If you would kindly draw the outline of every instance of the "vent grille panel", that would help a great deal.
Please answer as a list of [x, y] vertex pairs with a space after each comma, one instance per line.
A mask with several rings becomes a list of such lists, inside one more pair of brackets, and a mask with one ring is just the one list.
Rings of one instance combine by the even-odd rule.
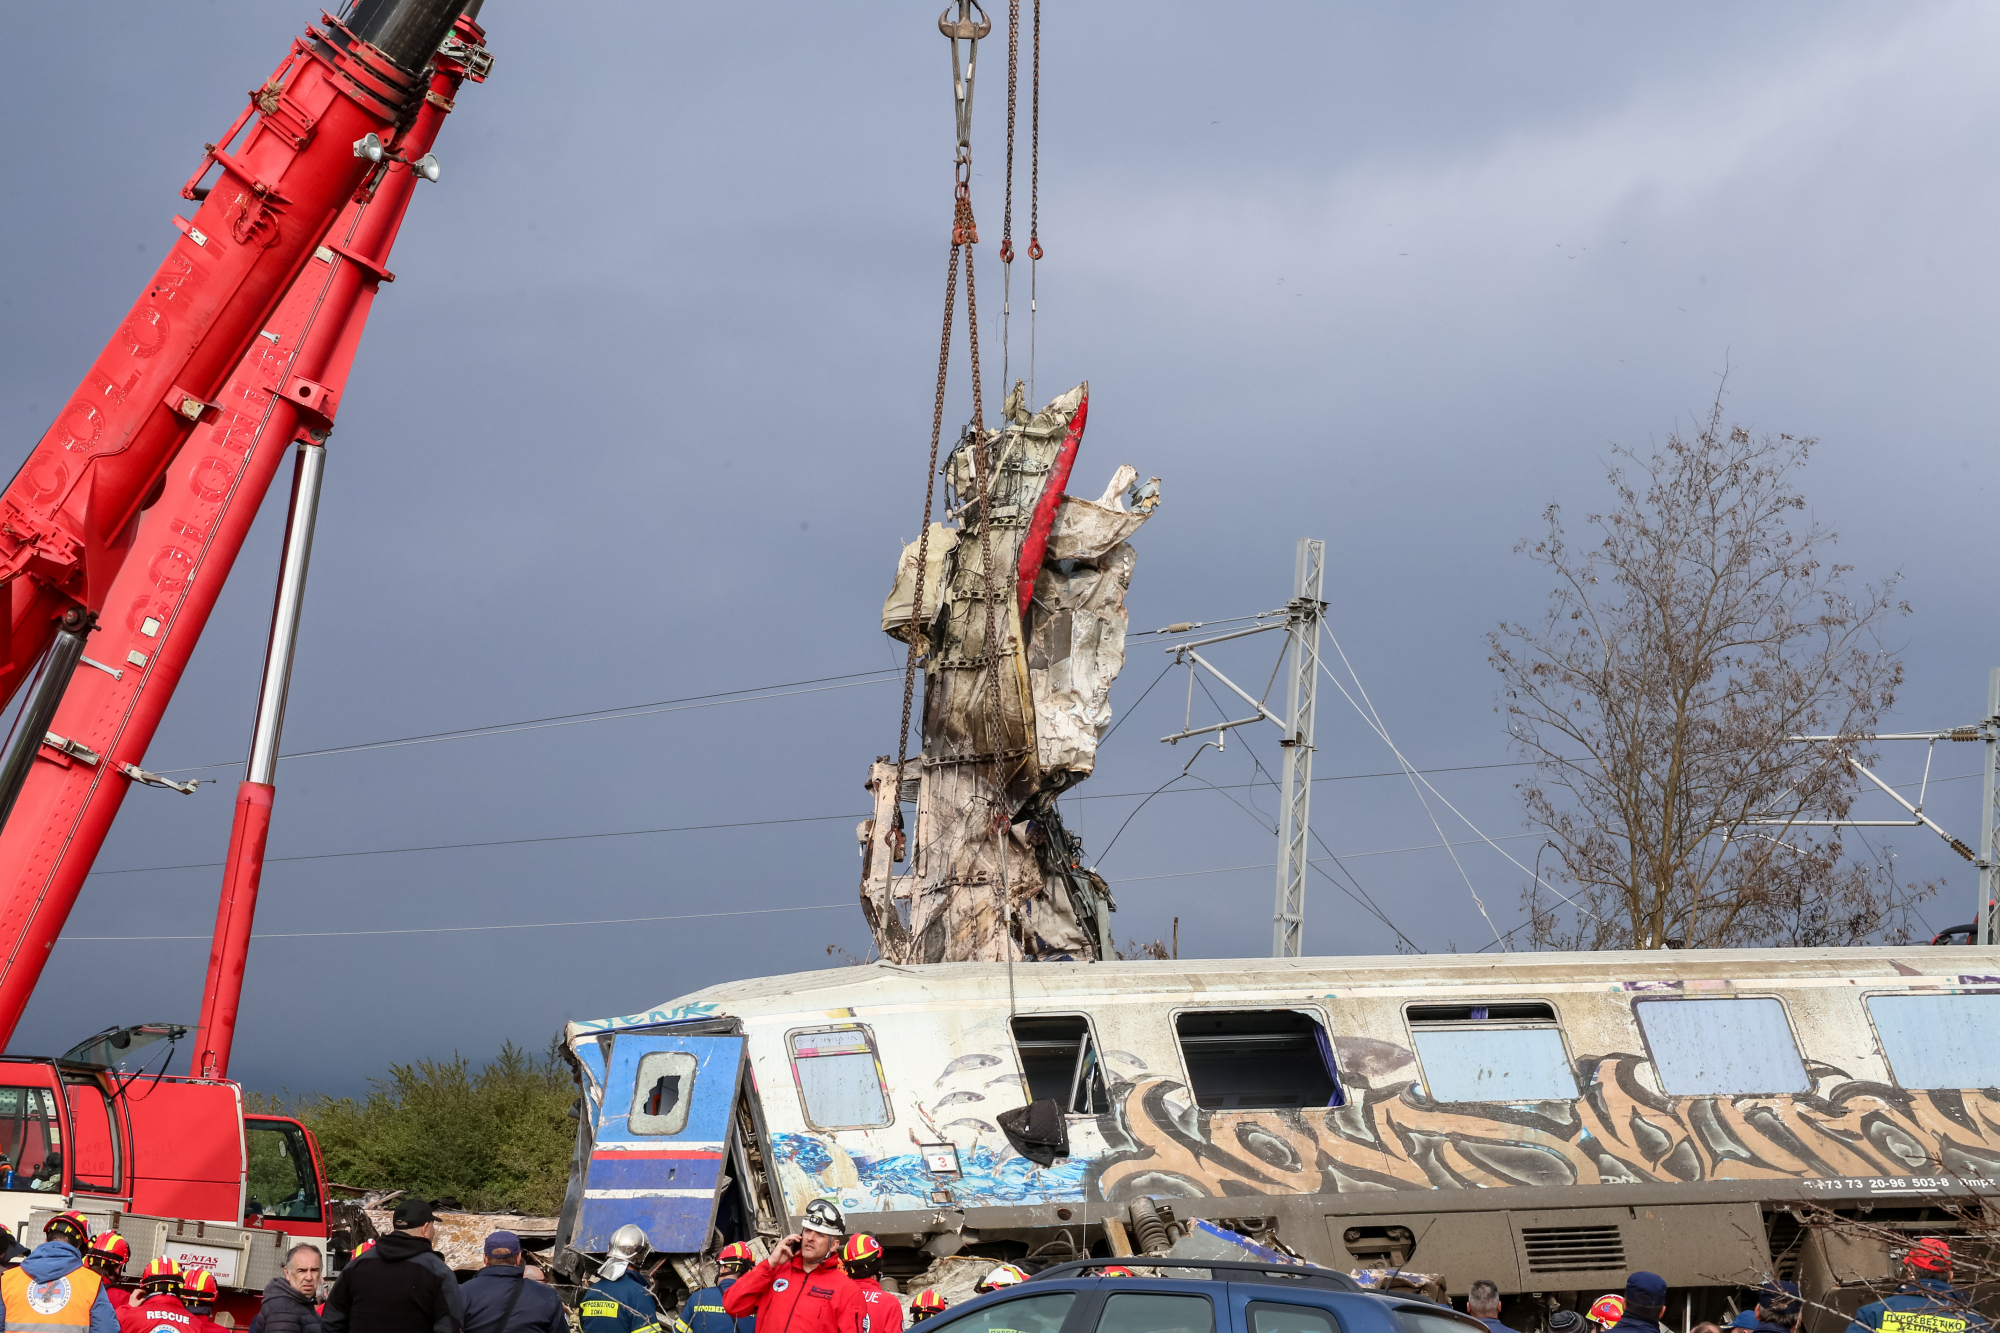
[[1626, 1261], [1619, 1227], [1615, 1225], [1524, 1228], [1520, 1232], [1530, 1274], [1543, 1274], [1626, 1269]]

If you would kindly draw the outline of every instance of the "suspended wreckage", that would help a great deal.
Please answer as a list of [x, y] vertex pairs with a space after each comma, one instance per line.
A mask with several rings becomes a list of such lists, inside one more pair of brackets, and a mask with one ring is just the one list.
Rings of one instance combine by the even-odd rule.
[[[900, 765], [888, 755], [874, 761], [866, 785], [874, 797], [874, 815], [860, 824], [863, 908], [882, 958], [893, 962], [1096, 960], [1113, 957], [1108, 885], [1083, 865], [1081, 847], [1060, 821], [1056, 797], [1091, 775], [1098, 743], [1112, 721], [1109, 688], [1125, 661], [1126, 597], [1136, 556], [1128, 540], [1159, 504], [1159, 481], [1122, 464], [1095, 501], [1065, 494], [1088, 415], [1087, 382], [1030, 415], [1019, 380], [1007, 400], [1001, 430], [967, 433], [946, 460], [947, 518], [904, 548], [882, 618], [883, 631], [914, 647], [923, 672], [922, 753]], [[903, 813], [914, 803], [913, 829]]]

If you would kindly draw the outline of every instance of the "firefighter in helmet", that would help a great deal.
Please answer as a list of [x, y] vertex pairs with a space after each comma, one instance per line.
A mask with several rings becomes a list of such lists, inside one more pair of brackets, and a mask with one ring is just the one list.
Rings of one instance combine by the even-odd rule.
[[124, 1269], [131, 1256], [130, 1244], [116, 1231], [107, 1230], [94, 1237], [83, 1257], [86, 1264], [97, 1273], [107, 1289], [120, 1295], [114, 1299], [114, 1308], [125, 1302], [121, 1282]]
[[671, 1323], [675, 1333], [754, 1333], [754, 1316], [731, 1317], [723, 1307], [724, 1294], [756, 1260], [747, 1243], [737, 1242], [724, 1247], [717, 1257], [718, 1281], [691, 1294]]
[[837, 1300], [836, 1316], [838, 1333], [902, 1333], [903, 1320], [900, 1302], [882, 1289], [879, 1279], [883, 1264], [883, 1249], [875, 1237], [864, 1234], [848, 1236], [841, 1252], [841, 1265], [850, 1281]]
[[191, 1333], [196, 1323], [182, 1300], [183, 1273], [179, 1264], [169, 1257], [161, 1256], [149, 1262], [142, 1271], [136, 1300], [117, 1313], [122, 1333], [147, 1333], [151, 1329], [163, 1333]]
[[944, 1299], [933, 1289], [927, 1288], [916, 1295], [911, 1304], [911, 1323], [921, 1322], [944, 1312], [948, 1307]]
[[650, 1242], [643, 1229], [628, 1223], [613, 1233], [607, 1257], [601, 1265], [599, 1277], [584, 1294], [578, 1306], [582, 1333], [660, 1333], [661, 1317], [655, 1297], [643, 1271], [637, 1268], [650, 1252]]

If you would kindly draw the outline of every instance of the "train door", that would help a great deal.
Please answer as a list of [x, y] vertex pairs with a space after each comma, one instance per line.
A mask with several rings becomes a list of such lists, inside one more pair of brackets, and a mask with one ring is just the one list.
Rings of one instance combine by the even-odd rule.
[[697, 1253], [706, 1248], [721, 1192], [727, 1185], [723, 1163], [731, 1149], [731, 1127], [745, 1072], [745, 1041], [741, 1036], [628, 1033], [615, 1036], [604, 1065], [602, 1100], [569, 1246], [578, 1251], [604, 1253], [615, 1230], [629, 1223], [642, 1227], [654, 1249], [671, 1253]]

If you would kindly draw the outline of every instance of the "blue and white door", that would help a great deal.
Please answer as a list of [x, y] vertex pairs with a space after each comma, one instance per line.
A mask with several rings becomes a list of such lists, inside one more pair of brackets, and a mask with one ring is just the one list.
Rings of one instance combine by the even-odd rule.
[[742, 1080], [745, 1041], [742, 1037], [636, 1033], [616, 1035], [606, 1068], [602, 1102], [571, 1247], [584, 1252], [605, 1252], [616, 1229], [629, 1223], [642, 1227], [654, 1249], [674, 1253], [698, 1253], [708, 1240], [720, 1191], [735, 1099]]

